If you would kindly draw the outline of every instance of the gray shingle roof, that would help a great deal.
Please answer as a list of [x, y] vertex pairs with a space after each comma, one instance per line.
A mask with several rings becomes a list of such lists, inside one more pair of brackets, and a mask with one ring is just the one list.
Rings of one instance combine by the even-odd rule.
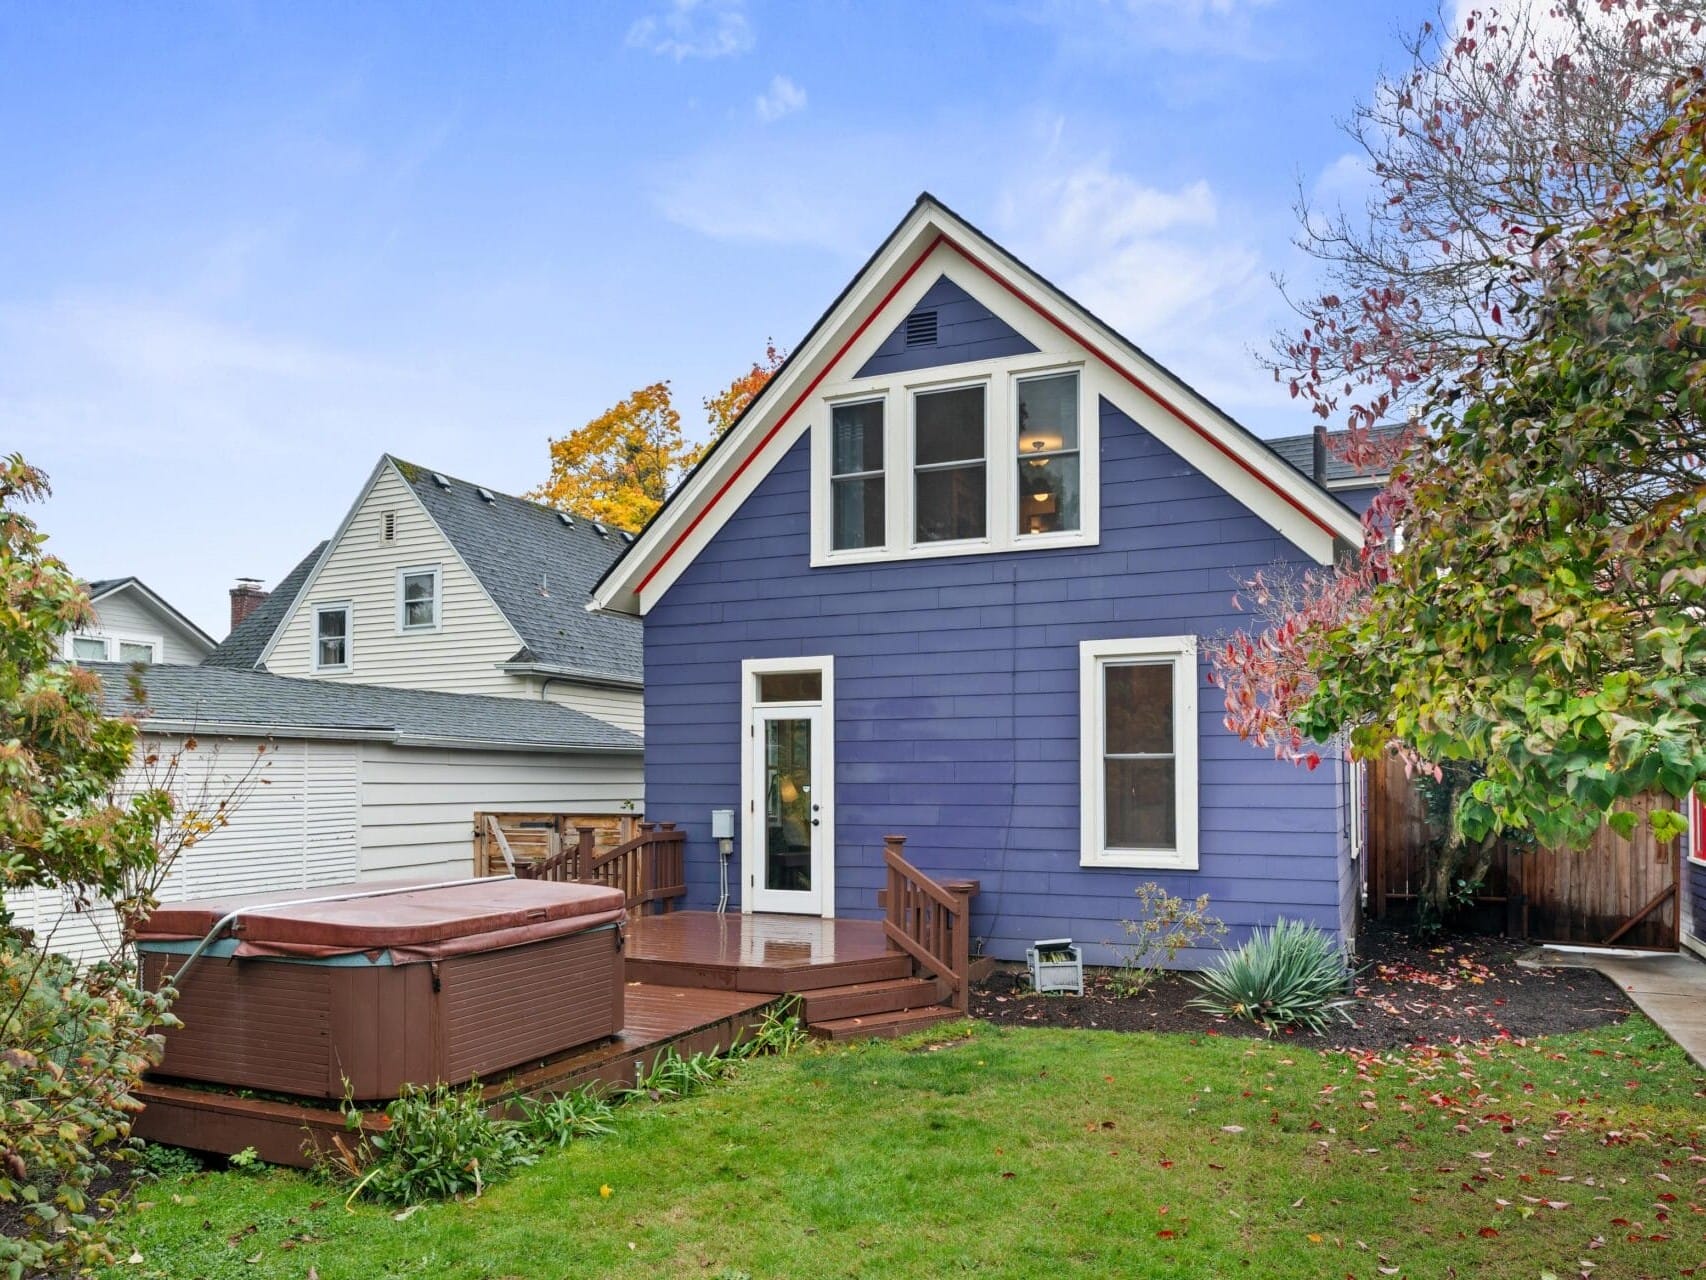
[[639, 752], [642, 744], [637, 736], [579, 711], [544, 700], [447, 693], [284, 677], [263, 671], [222, 669], [217, 667], [156, 665], [136, 669], [147, 692], [147, 706], [139, 711], [129, 692], [130, 667], [115, 663], [86, 664], [102, 678], [105, 701], [110, 714], [134, 714], [160, 725], [210, 732], [241, 727], [289, 738], [293, 731], [312, 731], [317, 736], [375, 737], [404, 743], [501, 749]]
[[636, 619], [586, 611], [592, 587], [629, 544], [619, 531], [607, 528], [601, 535], [592, 521], [578, 516], [565, 525], [556, 509], [491, 491], [465, 481], [439, 474], [411, 463], [392, 459], [421, 502], [525, 643], [512, 661], [639, 685], [644, 670], [640, 626]]
[[[1315, 432], [1269, 439], [1265, 443], [1286, 462], [1303, 474], [1313, 478], [1313, 457]], [[1350, 465], [1328, 449], [1326, 484], [1339, 489], [1355, 487], [1378, 487], [1384, 483], [1384, 475], [1367, 473]], [[1376, 428], [1377, 434], [1392, 435], [1404, 429], [1399, 427]]]
[[254, 669], [274, 633], [281, 624], [305, 581], [327, 545], [323, 540], [274, 587], [265, 600], [203, 660], [205, 665], [240, 670]]

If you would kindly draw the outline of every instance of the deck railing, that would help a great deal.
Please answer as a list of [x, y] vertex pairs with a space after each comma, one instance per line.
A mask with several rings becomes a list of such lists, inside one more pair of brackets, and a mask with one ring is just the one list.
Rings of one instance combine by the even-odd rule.
[[922, 969], [949, 987], [948, 999], [962, 1013], [969, 1011], [970, 963], [970, 900], [976, 891], [975, 881], [951, 886], [937, 883], [906, 861], [903, 854], [906, 837], [890, 834], [884, 838], [884, 859], [887, 877], [885, 898], [885, 933], [890, 942], [907, 952]]
[[628, 909], [638, 915], [669, 912], [674, 900], [686, 894], [684, 848], [686, 835], [671, 823], [641, 822], [639, 836], [600, 853], [596, 847], [596, 828], [578, 827], [576, 844], [564, 846], [550, 857], [531, 865], [517, 864], [516, 873], [519, 878], [597, 884], [622, 890]]

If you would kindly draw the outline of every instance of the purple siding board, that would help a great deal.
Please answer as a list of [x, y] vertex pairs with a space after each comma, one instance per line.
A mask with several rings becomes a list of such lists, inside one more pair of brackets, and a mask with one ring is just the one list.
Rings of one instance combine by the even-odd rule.
[[1690, 931], [1695, 938], [1706, 943], [1706, 865], [1689, 858], [1684, 860], [1684, 873], [1687, 877], [1691, 912]]
[[[1036, 352], [1036, 347], [944, 275], [936, 281], [904, 320], [895, 328], [855, 375], [863, 377]], [[937, 341], [932, 344], [908, 347], [906, 340], [907, 320], [919, 312], [937, 311]]]
[[1333, 495], [1360, 515], [1365, 514], [1373, 500], [1382, 490], [1382, 486], [1335, 489]]
[[1240, 742], [1223, 727], [1221, 699], [1199, 666], [1200, 870], [1194, 873], [1080, 867], [1078, 648], [1080, 640], [1191, 633], [1205, 641], [1248, 622], [1229, 603], [1238, 581], [1278, 561], [1301, 563], [1303, 553], [1105, 401], [1101, 407], [1102, 526], [1099, 546], [812, 569], [809, 564], [809, 446], [804, 438], [789, 451], [646, 617], [647, 817], [677, 823], [687, 832], [689, 907], [714, 905], [718, 874], [708, 814], [741, 804], [739, 671], [746, 658], [833, 653], [836, 666], [836, 912], [851, 917], [874, 917], [884, 833], [906, 833], [909, 855], [931, 875], [980, 878], [972, 929], [991, 955], [1017, 959], [1036, 938], [1071, 934], [1094, 962], [1111, 961], [1139, 884], [1152, 879], [1179, 893], [1210, 893], [1212, 911], [1234, 927], [1230, 942], [1284, 914], [1350, 938], [1361, 868], [1348, 862], [1343, 768], [1334, 761], [1308, 773]]

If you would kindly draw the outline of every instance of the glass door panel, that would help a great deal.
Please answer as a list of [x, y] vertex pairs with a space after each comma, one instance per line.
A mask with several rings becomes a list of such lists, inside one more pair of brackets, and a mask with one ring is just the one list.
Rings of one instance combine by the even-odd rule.
[[763, 884], [767, 891], [810, 893], [813, 888], [813, 854], [818, 817], [813, 794], [812, 741], [813, 720], [809, 717], [766, 717], [763, 721], [763, 775], [764, 853]]

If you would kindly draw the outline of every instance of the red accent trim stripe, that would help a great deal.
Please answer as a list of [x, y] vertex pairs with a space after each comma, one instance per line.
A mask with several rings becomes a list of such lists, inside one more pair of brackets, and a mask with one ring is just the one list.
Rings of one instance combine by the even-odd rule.
[[771, 428], [739, 464], [731, 475], [694, 517], [637, 585], [634, 592], [638, 596], [736, 481], [814, 391], [852, 345], [878, 317], [897, 292], [908, 282], [946, 237], [939, 232], [924, 251], [900, 277]]
[[1335, 530], [1286, 492], [1273, 484], [1269, 477], [1170, 403], [1145, 381], [1123, 368], [1116, 360], [996, 272], [949, 235], [939, 232], [914, 262], [888, 290], [825, 365], [675, 539], [634, 589], [638, 596], [758, 456], [882, 312], [895, 295], [926, 262], [938, 246], [944, 243], [1052, 326], [1065, 334], [1278, 496], [1330, 537], [1337, 536]]

